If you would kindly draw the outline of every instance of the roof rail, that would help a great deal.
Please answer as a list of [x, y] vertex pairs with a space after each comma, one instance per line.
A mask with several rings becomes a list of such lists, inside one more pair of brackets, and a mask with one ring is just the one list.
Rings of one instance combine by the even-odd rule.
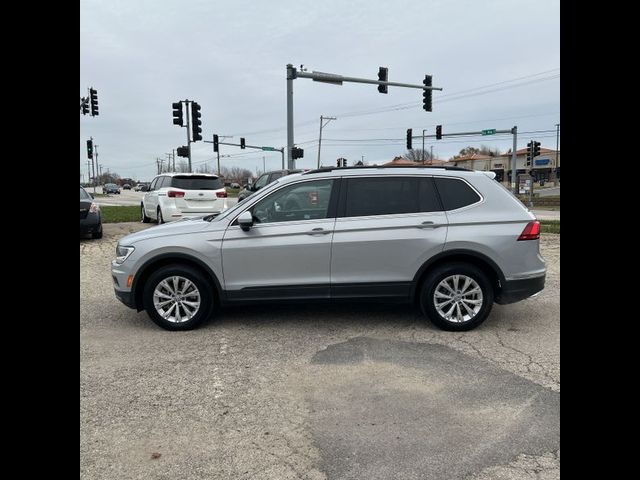
[[383, 169], [406, 168], [416, 169], [416, 168], [439, 169], [459, 171], [473, 171], [466, 168], [451, 166], [435, 166], [418, 164], [416, 165], [391, 165], [369, 166], [359, 166], [337, 167], [328, 166], [303, 172], [303, 175], [316, 173], [329, 172], [335, 170], [344, 170], [367, 169]]

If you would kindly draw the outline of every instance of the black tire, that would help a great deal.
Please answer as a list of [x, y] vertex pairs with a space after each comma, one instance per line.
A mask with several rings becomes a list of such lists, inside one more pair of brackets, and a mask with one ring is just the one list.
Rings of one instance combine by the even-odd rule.
[[141, 202], [141, 219], [142, 223], [149, 223], [151, 219], [151, 218], [147, 216], [144, 207], [144, 206]]
[[158, 225], [165, 223], [164, 221], [160, 207], [158, 207], [157, 212], [157, 221]]
[[[143, 293], [143, 304], [146, 311], [153, 322], [164, 329], [174, 331], [181, 331], [193, 329], [212, 316], [214, 304], [213, 285], [201, 272], [189, 266], [177, 264], [173, 264], [164, 266], [152, 273], [145, 283]], [[186, 278], [194, 284], [200, 295], [200, 305], [194, 316], [189, 320], [178, 323], [167, 320], [159, 313], [155, 306], [153, 297], [156, 287], [164, 280], [175, 276]]]
[[[474, 329], [486, 320], [492, 308], [494, 299], [494, 291], [490, 280], [482, 270], [474, 265], [462, 262], [451, 262], [437, 267], [427, 274], [420, 292], [420, 306], [422, 311], [434, 325], [441, 329], [449, 331], [466, 331]], [[482, 302], [479, 310], [474, 316], [467, 320], [459, 322], [448, 319], [437, 311], [434, 301], [435, 290], [442, 281], [454, 275], [462, 275], [475, 281], [481, 290], [482, 296]], [[466, 315], [465, 309], [461, 307], [461, 312]]]
[[100, 226], [100, 230], [97, 232], [92, 232], [92, 238], [95, 239], [99, 239], [103, 237], [103, 229], [101, 224]]

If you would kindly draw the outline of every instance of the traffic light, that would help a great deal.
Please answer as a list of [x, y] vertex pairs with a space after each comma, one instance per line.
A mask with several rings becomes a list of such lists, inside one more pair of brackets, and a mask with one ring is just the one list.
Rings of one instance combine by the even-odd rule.
[[200, 118], [202, 115], [200, 111], [201, 109], [200, 105], [196, 102], [192, 102], [191, 109], [192, 124], [192, 128], [193, 142], [199, 141], [203, 138], [201, 134], [202, 130], [201, 126], [202, 122]]
[[292, 150], [292, 159], [294, 159], [303, 158], [304, 152], [304, 150], [300, 148], [296, 147], [293, 147]]
[[347, 167], [347, 160], [346, 158], [342, 158], [342, 167]]
[[184, 126], [183, 112], [182, 101], [172, 103], [173, 113], [173, 124], [175, 125]]
[[[384, 67], [379, 67], [378, 78], [379, 81], [388, 81], [388, 68]], [[388, 90], [387, 85], [378, 85], [378, 91], [381, 93], [387, 94]]]
[[84, 115], [89, 114], [89, 109], [88, 98], [82, 98], [82, 114]]
[[240, 147], [241, 149], [245, 149], [246, 148], [245, 145], [245, 138], [242, 138], [241, 136], [240, 141]]
[[411, 150], [412, 148], [412, 129], [410, 128], [411, 129], [407, 129], [407, 133], [406, 144], [408, 150]]
[[[424, 89], [423, 92], [423, 109], [428, 112], [432, 111], [432, 89]], [[432, 87], [432, 76], [426, 74], [424, 79], [423, 84], [428, 87]]]
[[441, 140], [442, 138], [442, 125], [437, 125], [436, 128], [436, 140]]
[[527, 144], [527, 153], [525, 166], [529, 166], [531, 165], [531, 161], [533, 157], [533, 141], [532, 141]]
[[86, 143], [87, 143], [87, 156], [89, 159], [93, 159], [93, 142], [90, 138]]
[[339, 168], [341, 167], [342, 159], [340, 158], [339, 157], [336, 161], [337, 167]]
[[97, 90], [90, 88], [89, 90], [90, 98], [91, 116], [98, 116], [99, 114], [98, 107], [98, 103]]
[[182, 146], [177, 148], [177, 156], [187, 158], [189, 157], [189, 150], [188, 146]]
[[532, 158], [534, 158], [540, 155], [540, 142], [534, 141], [533, 144], [533, 149]]
[[219, 152], [219, 138], [217, 134], [214, 134], [213, 137], [213, 151], [215, 152]]

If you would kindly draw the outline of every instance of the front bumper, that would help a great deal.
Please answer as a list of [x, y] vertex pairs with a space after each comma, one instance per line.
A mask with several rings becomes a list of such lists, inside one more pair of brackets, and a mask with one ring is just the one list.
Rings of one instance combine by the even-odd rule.
[[133, 292], [129, 291], [122, 291], [114, 289], [116, 297], [124, 304], [130, 308], [137, 309]]
[[542, 275], [537, 277], [507, 281], [503, 284], [500, 292], [496, 298], [494, 303], [503, 304], [508, 304], [520, 301], [530, 297], [538, 293], [544, 289], [544, 286], [546, 275]]

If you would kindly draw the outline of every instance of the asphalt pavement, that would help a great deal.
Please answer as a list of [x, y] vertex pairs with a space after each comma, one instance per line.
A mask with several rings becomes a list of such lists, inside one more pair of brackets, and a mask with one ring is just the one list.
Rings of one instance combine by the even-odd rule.
[[110, 267], [117, 239], [129, 232], [156, 227], [137, 223], [105, 224], [103, 240], [80, 240], [81, 314], [80, 320], [81, 360], [80, 474], [82, 479], [477, 479], [559, 479], [559, 235], [542, 235], [541, 250], [548, 267], [546, 289], [538, 296], [513, 305], [495, 305], [489, 319], [475, 331], [459, 333], [438, 331], [411, 306], [366, 304], [257, 306], [221, 309], [205, 326], [190, 332], [167, 332], [154, 325], [144, 312], [137, 313], [121, 304], [113, 295]]

